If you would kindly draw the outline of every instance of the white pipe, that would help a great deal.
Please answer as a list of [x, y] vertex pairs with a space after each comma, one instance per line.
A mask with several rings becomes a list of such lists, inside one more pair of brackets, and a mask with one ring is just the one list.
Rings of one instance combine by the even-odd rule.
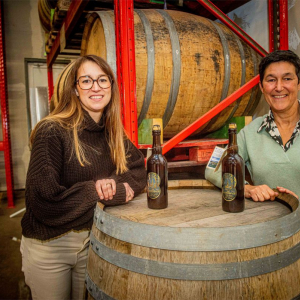
[[10, 219], [11, 218], [21, 213], [27, 209], [25, 208], [22, 209], [10, 215]]

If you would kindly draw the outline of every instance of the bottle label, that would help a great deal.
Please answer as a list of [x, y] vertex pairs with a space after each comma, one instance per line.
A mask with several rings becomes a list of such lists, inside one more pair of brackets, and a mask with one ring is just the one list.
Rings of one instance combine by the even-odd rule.
[[158, 174], [153, 172], [149, 172], [147, 178], [148, 196], [149, 198], [154, 199], [158, 198], [161, 193], [160, 184], [161, 180], [159, 175]]
[[231, 201], [235, 199], [237, 194], [236, 185], [237, 182], [235, 176], [232, 174], [228, 173], [224, 173], [223, 176], [222, 194], [225, 201]]

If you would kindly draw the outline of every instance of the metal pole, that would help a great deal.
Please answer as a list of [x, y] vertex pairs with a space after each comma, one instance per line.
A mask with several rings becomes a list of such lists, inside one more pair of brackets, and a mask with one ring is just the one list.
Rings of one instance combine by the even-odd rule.
[[279, 43], [279, 49], [283, 50], [287, 50], [289, 49], [288, 36], [288, 5], [287, 0], [279, 0], [279, 26], [279, 36], [280, 34]]
[[137, 146], [138, 142], [137, 115], [136, 84], [135, 52], [134, 39], [134, 21], [133, 0], [114, 0], [116, 43], [116, 56], [117, 74], [120, 90], [122, 106], [122, 113], [124, 128], [132, 142]]
[[274, 10], [273, 4], [273, 0], [268, 0], [268, 11], [269, 35], [269, 52], [273, 52], [274, 50], [274, 18], [273, 14]]
[[5, 59], [4, 29], [3, 26], [4, 23], [3, 18], [3, 0], [0, 4], [1, 5], [0, 14], [0, 95], [2, 120], [3, 142], [3, 146], [5, 165], [6, 180], [7, 190], [8, 208], [14, 208], [13, 193], [13, 173], [12, 166], [11, 145], [9, 123], [9, 112], [8, 108], [7, 87], [7, 79]]
[[51, 100], [54, 90], [53, 77], [53, 70], [52, 65], [51, 65], [47, 67], [48, 83], [48, 96], [49, 102], [50, 104]]
[[258, 53], [262, 56], [264, 57], [268, 52], [264, 49], [255, 41], [238, 26], [225, 14], [212, 3], [211, 1], [207, 0], [197, 0], [200, 4], [204, 6], [207, 10], [226, 25], [236, 34], [252, 48]]

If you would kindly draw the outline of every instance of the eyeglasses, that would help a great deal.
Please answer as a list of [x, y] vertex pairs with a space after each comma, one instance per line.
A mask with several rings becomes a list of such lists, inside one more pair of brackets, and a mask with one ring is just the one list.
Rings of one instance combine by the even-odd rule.
[[107, 75], [102, 75], [96, 79], [92, 79], [90, 76], [86, 75], [78, 78], [78, 79], [76, 82], [82, 90], [88, 90], [92, 88], [94, 84], [96, 81], [100, 88], [105, 89], [111, 87], [112, 83], [112, 79]]

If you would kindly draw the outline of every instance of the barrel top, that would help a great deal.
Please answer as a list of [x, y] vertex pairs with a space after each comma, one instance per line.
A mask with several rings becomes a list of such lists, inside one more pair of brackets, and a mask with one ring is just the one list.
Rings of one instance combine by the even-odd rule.
[[188, 189], [169, 190], [169, 203], [168, 208], [160, 210], [155, 210], [147, 208], [147, 200], [146, 193], [141, 194], [132, 201], [125, 205], [105, 208], [105, 212], [119, 218], [145, 224], [174, 227], [226, 227], [255, 224], [277, 219], [291, 213], [291, 209], [279, 199], [274, 201], [256, 202], [246, 199], [244, 212], [238, 213], [227, 213], [222, 210], [221, 191], [212, 189]]

